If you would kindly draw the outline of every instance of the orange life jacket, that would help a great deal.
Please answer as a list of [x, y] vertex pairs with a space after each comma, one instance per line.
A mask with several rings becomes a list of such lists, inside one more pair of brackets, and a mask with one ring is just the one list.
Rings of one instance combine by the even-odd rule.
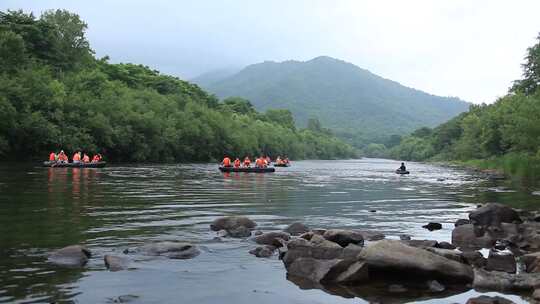
[[85, 154], [84, 155], [82, 161], [86, 163], [90, 162], [89, 156]]
[[251, 162], [249, 158], [247, 156], [244, 160], [244, 166], [249, 167], [251, 164]]
[[75, 153], [73, 156], [73, 161], [79, 161], [81, 160], [80, 155], [79, 153]]
[[256, 166], [260, 168], [264, 167], [264, 160], [261, 158], [257, 158], [256, 162]]
[[239, 168], [241, 164], [240, 160], [238, 159], [237, 158], [234, 162], [234, 167]]
[[51, 154], [50, 152], [49, 161], [55, 161], [56, 159], [56, 155], [53, 151]]
[[99, 162], [99, 156], [98, 155], [94, 155], [92, 161], [93, 162]]
[[230, 158], [226, 157], [222, 160], [224, 161], [222, 162], [224, 167], [229, 167], [231, 166], [231, 162]]
[[63, 154], [59, 154], [58, 157], [58, 159], [59, 161], [68, 162], [68, 158], [67, 155]]

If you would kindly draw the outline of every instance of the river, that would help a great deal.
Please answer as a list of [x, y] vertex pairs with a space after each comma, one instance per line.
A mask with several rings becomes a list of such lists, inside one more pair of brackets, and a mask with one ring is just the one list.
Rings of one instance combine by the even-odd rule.
[[[98, 169], [42, 168], [32, 164], [0, 164], [0, 303], [47, 303], [51, 302], [112, 303], [130, 300], [138, 303], [369, 303], [361, 298], [346, 298], [316, 289], [304, 290], [287, 280], [282, 262], [275, 256], [270, 259], [259, 259], [247, 253], [254, 246], [251, 242], [239, 239], [215, 240], [209, 225], [212, 220], [221, 215], [246, 215], [255, 220], [263, 231], [281, 229], [292, 222], [300, 221], [314, 228], [357, 228], [382, 232], [389, 238], [397, 238], [401, 234], [410, 234], [416, 239], [432, 239], [449, 241], [455, 219], [464, 218], [479, 203], [490, 201], [509, 203], [515, 207], [530, 208], [539, 202], [540, 196], [531, 194], [532, 190], [486, 181], [464, 170], [421, 163], [409, 163], [410, 176], [400, 176], [392, 173], [400, 164], [394, 161], [374, 159], [333, 161], [298, 161], [288, 168], [278, 168], [274, 174], [222, 174], [214, 164], [147, 165], [121, 165]], [[124, 249], [159, 240], [180, 240], [193, 242], [201, 247], [202, 254], [191, 260], [175, 260], [156, 258], [135, 260], [130, 271], [109, 272], [103, 264], [103, 254], [120, 254]], [[53, 250], [70, 244], [84, 244], [95, 254], [84, 268], [60, 268], [46, 262], [46, 256]], [[447, 298], [421, 298], [417, 303], [462, 303], [479, 292], [470, 290]], [[441, 222], [444, 229], [431, 232], [420, 227], [430, 221]], [[503, 295], [519, 304], [525, 301], [516, 295]]]

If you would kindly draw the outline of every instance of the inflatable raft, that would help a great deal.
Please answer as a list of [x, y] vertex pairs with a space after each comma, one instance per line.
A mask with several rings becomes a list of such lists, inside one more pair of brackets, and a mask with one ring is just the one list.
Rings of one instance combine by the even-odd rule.
[[242, 167], [238, 168], [232, 167], [219, 167], [220, 172], [239, 172], [258, 173], [266, 173], [275, 172], [275, 168], [271, 167], [263, 168], [250, 167], [248, 168]]
[[274, 164], [274, 167], [288, 167], [291, 165], [289, 164]]
[[44, 167], [64, 168], [68, 167], [77, 168], [102, 168], [106, 166], [106, 162], [105, 161], [89, 163], [82, 163], [84, 162], [76, 163], [67, 163], [48, 161], [46, 161], [42, 163]]
[[394, 172], [397, 174], [403, 175], [410, 174], [410, 172], [406, 170], [399, 170], [399, 169]]

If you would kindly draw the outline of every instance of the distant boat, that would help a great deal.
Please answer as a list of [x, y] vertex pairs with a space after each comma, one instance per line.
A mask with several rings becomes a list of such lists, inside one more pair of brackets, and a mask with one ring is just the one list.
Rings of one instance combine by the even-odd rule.
[[107, 162], [104, 161], [98, 162], [82, 163], [84, 162], [74, 163], [69, 163], [50, 161], [46, 161], [42, 163], [44, 167], [63, 168], [67, 167], [78, 168], [102, 168], [106, 166]]
[[266, 173], [275, 172], [275, 168], [271, 167], [262, 168], [252, 167], [241, 167], [237, 168], [233, 167], [219, 167], [220, 172], [238, 172], [257, 173]]
[[402, 170], [398, 169], [394, 172], [397, 174], [403, 175], [410, 174], [410, 172], [406, 170]]

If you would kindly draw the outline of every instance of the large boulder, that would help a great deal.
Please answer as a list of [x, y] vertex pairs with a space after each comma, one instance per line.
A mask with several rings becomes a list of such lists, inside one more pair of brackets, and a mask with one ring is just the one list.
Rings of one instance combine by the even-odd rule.
[[476, 249], [479, 248], [491, 248], [496, 240], [494, 239], [483, 230], [471, 224], [465, 224], [454, 228], [452, 232], [452, 244], [459, 248], [467, 249], [468, 248]]
[[510, 273], [516, 273], [516, 262], [515, 258], [513, 254], [509, 252], [500, 252], [492, 249], [489, 253], [487, 261], [486, 270], [495, 271], [500, 271]]
[[72, 267], [77, 267], [84, 266], [88, 261], [91, 256], [91, 252], [86, 247], [79, 245], [72, 245], [57, 250], [48, 256], [48, 261], [56, 265]]
[[350, 244], [363, 245], [364, 241], [364, 238], [362, 234], [356, 231], [352, 230], [330, 229], [325, 232], [323, 236], [325, 239], [338, 244], [342, 247], [345, 247]]
[[526, 273], [512, 274], [504, 272], [494, 271], [488, 271], [478, 268], [474, 268], [474, 275], [473, 288], [481, 290], [506, 291], [515, 291], [522, 290], [531, 291], [540, 285], [540, 273]]
[[199, 249], [194, 245], [190, 243], [182, 242], [159, 242], [155, 243], [149, 244], [143, 246], [142, 250], [145, 254], [153, 256], [164, 256], [173, 259], [188, 259], [193, 258], [199, 255], [200, 253]]
[[283, 231], [290, 234], [290, 235], [297, 236], [305, 233], [310, 231], [309, 227], [300, 222], [295, 222], [286, 227]]
[[125, 257], [109, 255], [105, 255], [104, 257], [104, 261], [107, 268], [111, 271], [117, 271], [124, 270], [128, 269], [130, 263], [129, 259]]
[[497, 203], [489, 203], [473, 211], [469, 214], [469, 218], [474, 225], [485, 226], [500, 226], [501, 223], [520, 223], [522, 222], [517, 211], [507, 206]]
[[413, 247], [406, 245], [399, 241], [383, 240], [378, 242], [371, 244], [362, 250], [358, 256], [360, 260], [364, 260], [369, 265], [370, 274], [373, 272], [401, 274], [410, 278], [412, 274], [417, 277], [424, 277], [449, 281], [466, 283], [473, 281], [473, 272], [470, 266], [444, 257], [420, 248]]
[[210, 225], [211, 230], [215, 231], [224, 230], [231, 230], [236, 229], [241, 226], [250, 229], [254, 229], [257, 225], [254, 221], [244, 216], [227, 216], [225, 217], [221, 217], [214, 220]]
[[521, 257], [521, 260], [525, 266], [525, 271], [531, 273], [540, 273], [540, 252], [536, 252], [534, 253], [526, 254]]
[[287, 241], [290, 239], [290, 235], [288, 233], [280, 231], [274, 231], [272, 232], [268, 232], [254, 237], [253, 239], [257, 244], [266, 245], [270, 245], [278, 247], [282, 247], [283, 241]]

